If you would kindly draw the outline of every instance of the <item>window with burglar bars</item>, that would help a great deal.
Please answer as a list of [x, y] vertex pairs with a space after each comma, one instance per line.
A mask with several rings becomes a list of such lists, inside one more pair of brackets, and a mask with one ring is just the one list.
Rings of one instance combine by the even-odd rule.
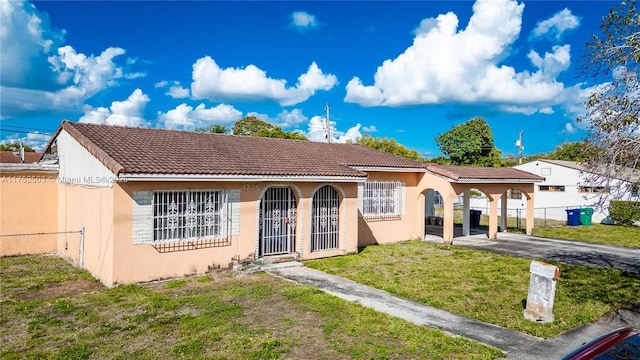
[[370, 182], [365, 182], [363, 188], [363, 195], [362, 212], [363, 216], [400, 216], [402, 213], [402, 197], [403, 183], [399, 182], [381, 181], [374, 181]]
[[339, 197], [337, 191], [329, 185], [325, 185], [316, 191], [313, 197], [312, 204], [312, 218], [311, 251], [337, 249], [339, 245]]
[[226, 236], [224, 222], [227, 203], [226, 192], [221, 190], [191, 190], [189, 191], [157, 191], [153, 193], [154, 242], [163, 242], [189, 240], [197, 240], [223, 237]]

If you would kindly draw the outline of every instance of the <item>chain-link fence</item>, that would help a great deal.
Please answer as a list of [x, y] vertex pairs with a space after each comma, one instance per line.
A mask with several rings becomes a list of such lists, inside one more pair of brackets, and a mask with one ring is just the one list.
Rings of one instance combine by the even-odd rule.
[[11, 234], [0, 234], [0, 256], [10, 256], [40, 254], [56, 252], [61, 256], [77, 266], [82, 267], [84, 232], [83, 230], [76, 231], [54, 232]]

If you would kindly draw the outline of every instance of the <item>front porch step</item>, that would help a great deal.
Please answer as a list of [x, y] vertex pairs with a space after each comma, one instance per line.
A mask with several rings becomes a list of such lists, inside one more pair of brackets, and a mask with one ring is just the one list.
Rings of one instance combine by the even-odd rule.
[[259, 266], [277, 264], [291, 262], [297, 262], [300, 258], [300, 254], [296, 253], [291, 253], [287, 254], [275, 255], [269, 256], [265, 256], [254, 261], [254, 264], [259, 265]]

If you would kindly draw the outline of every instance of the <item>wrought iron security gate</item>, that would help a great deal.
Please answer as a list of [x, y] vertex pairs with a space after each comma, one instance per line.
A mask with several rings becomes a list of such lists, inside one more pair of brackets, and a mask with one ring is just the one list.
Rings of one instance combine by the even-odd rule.
[[327, 185], [317, 190], [313, 197], [312, 206], [312, 218], [311, 247], [311, 251], [337, 249], [339, 245], [339, 199], [337, 191], [332, 187]]
[[276, 188], [267, 189], [261, 202], [260, 215], [260, 243], [259, 256], [265, 256], [295, 252], [296, 215], [296, 199], [291, 189], [287, 188]]

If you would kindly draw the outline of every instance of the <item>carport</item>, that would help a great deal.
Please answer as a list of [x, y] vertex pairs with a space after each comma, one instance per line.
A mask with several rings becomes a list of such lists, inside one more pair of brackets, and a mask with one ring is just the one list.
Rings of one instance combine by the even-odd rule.
[[[470, 232], [470, 189], [477, 189], [486, 195], [490, 202], [489, 211], [489, 230], [488, 235], [490, 239], [496, 239], [499, 225], [502, 230], [506, 230], [507, 208], [507, 190], [512, 189], [519, 190], [525, 196], [527, 205], [526, 214], [526, 234], [531, 235], [533, 230], [534, 218], [534, 191], [535, 183], [544, 181], [544, 177], [513, 168], [499, 168], [430, 164], [426, 166], [427, 172], [418, 185], [422, 190], [431, 189], [437, 190], [441, 194], [444, 206], [443, 217], [443, 240], [445, 244], [453, 244], [454, 234], [454, 203], [459, 196], [463, 194], [463, 236], [468, 236]], [[501, 206], [501, 223], [498, 225], [498, 201], [502, 201]]]

